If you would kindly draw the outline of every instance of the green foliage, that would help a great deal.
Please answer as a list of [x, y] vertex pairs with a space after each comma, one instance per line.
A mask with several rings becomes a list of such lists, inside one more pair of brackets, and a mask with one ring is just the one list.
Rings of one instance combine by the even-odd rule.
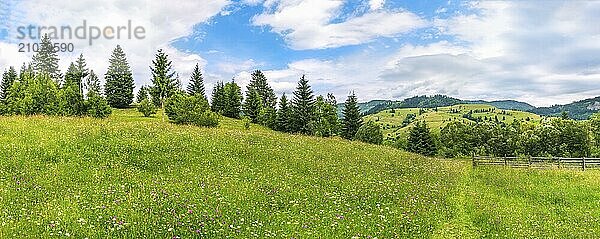
[[157, 106], [162, 107], [166, 100], [177, 93], [180, 87], [179, 80], [175, 76], [176, 74], [172, 68], [172, 62], [168, 59], [168, 55], [164, 53], [162, 49], [159, 49], [155, 59], [152, 62], [151, 70], [152, 74], [152, 85], [149, 92], [152, 98], [153, 103]]
[[261, 99], [259, 93], [253, 88], [248, 88], [250, 89], [247, 93], [246, 98], [243, 105], [244, 115], [251, 119], [252, 123], [258, 123], [258, 117], [262, 107]]
[[224, 93], [225, 97], [224, 107], [222, 111], [222, 115], [227, 117], [234, 118], [240, 118], [241, 109], [242, 105], [242, 98], [241, 89], [233, 80], [232, 82], [226, 83], [223, 88]]
[[150, 100], [149, 93], [149, 87], [147, 86], [141, 86], [139, 90], [138, 91], [136, 98], [136, 102], [139, 103], [140, 103], [145, 100]]
[[61, 73], [59, 69], [59, 60], [58, 56], [50, 39], [46, 33], [42, 38], [38, 50], [32, 59], [33, 70], [34, 70], [36, 74], [46, 74], [53, 80], [58, 84], [62, 77]]
[[28, 77], [12, 84], [7, 101], [8, 106], [11, 113], [23, 115], [33, 115], [37, 114], [52, 115], [60, 114], [59, 105], [58, 90], [55, 82], [50, 78], [48, 74], [39, 74], [32, 78]]
[[[318, 96], [316, 101], [315, 108], [315, 119], [312, 123], [312, 129], [314, 135], [324, 137], [328, 137], [333, 136], [339, 134], [339, 124], [336, 109], [335, 102], [329, 102], [325, 100], [322, 96]], [[334, 97], [331, 94], [330, 97]]]
[[285, 93], [280, 98], [279, 108], [277, 112], [277, 129], [280, 131], [285, 132], [289, 132], [291, 131], [291, 127], [293, 114], [292, 110], [289, 105]]
[[214, 88], [213, 87], [212, 96], [211, 109], [212, 111], [220, 114], [224, 114], [224, 113], [226, 106], [227, 97], [225, 92], [224, 85], [222, 81], [218, 81], [220, 82], [217, 82]]
[[86, 108], [85, 103], [83, 97], [80, 92], [79, 88], [74, 84], [68, 84], [59, 91], [58, 99], [59, 101], [59, 111], [61, 115], [68, 116], [81, 116], [86, 114]]
[[4, 72], [0, 83], [0, 101], [5, 101], [9, 94], [9, 91], [12, 86], [12, 84], [18, 80], [18, 76], [16, 71], [15, 71], [14, 67], [10, 67], [9, 70]]
[[473, 128], [470, 124], [466, 124], [460, 121], [453, 121], [445, 126], [440, 132], [441, 154], [445, 157], [452, 157], [471, 156], [473, 153], [475, 144], [474, 139], [473, 132]]
[[276, 129], [277, 127], [277, 115], [276, 110], [270, 107], [266, 107], [261, 109], [257, 118], [258, 123], [271, 129]]
[[363, 123], [362, 119], [358, 105], [357, 98], [353, 91], [348, 97], [345, 103], [345, 107], [343, 111], [342, 127], [341, 131], [341, 135], [343, 138], [351, 140], [355, 137], [356, 133]]
[[96, 74], [95, 74], [93, 70], [91, 70], [86, 78], [85, 87], [87, 91], [87, 96], [88, 98], [94, 96], [100, 96], [102, 91], [100, 84], [100, 81]]
[[126, 108], [133, 102], [134, 94], [133, 92], [135, 87], [134, 82], [129, 64], [126, 58], [126, 55], [120, 45], [117, 45], [113, 52], [109, 61], [110, 65], [105, 76], [106, 83], [105, 84], [105, 93], [108, 103], [115, 108]]
[[383, 136], [382, 131], [379, 125], [371, 121], [368, 121], [368, 122], [362, 125], [357, 132], [355, 136], [355, 140], [357, 140], [368, 143], [375, 144], [379, 145], [383, 143]]
[[291, 132], [306, 134], [312, 134], [311, 123], [314, 119], [315, 111], [315, 101], [313, 92], [304, 74], [300, 80], [296, 89], [293, 93], [294, 97], [293, 97], [291, 106], [293, 114], [293, 117], [291, 123]]
[[139, 104], [137, 107], [139, 112], [143, 114], [145, 118], [146, 117], [150, 117], [152, 115], [156, 114], [157, 112], [156, 106], [152, 103], [151, 103], [149, 99], [143, 99]]
[[590, 127], [591, 136], [592, 144], [592, 150], [593, 156], [598, 157], [600, 157], [600, 113], [593, 114], [589, 121]]
[[205, 89], [203, 78], [203, 76], [199, 67], [199, 64], [196, 64], [194, 69], [192, 72], [190, 82], [187, 88], [187, 93], [191, 95], [198, 96], [200, 96], [206, 98]]
[[245, 130], [249, 130], [251, 126], [251, 121], [248, 117], [244, 116], [242, 118], [242, 122]]
[[180, 94], [175, 94], [166, 100], [165, 105], [165, 112], [170, 120], [177, 124], [189, 124], [198, 126], [213, 127], [218, 126], [219, 118], [214, 112], [211, 112], [207, 100], [201, 97], [193, 96], [188, 96]]
[[112, 111], [112, 109], [105, 98], [99, 95], [92, 95], [85, 101], [85, 105], [87, 110], [87, 115], [94, 118], [104, 119], [111, 115]]
[[[410, 113], [409, 114], [408, 113], [402, 122], [402, 123], [401, 127], [405, 127], [412, 123], [416, 118], [416, 115], [411, 113]], [[395, 114], [395, 111], [394, 112]]]
[[277, 102], [277, 98], [272, 88], [267, 84], [267, 79], [264, 75], [260, 70], [257, 70], [252, 73], [251, 77], [252, 77], [247, 87], [246, 96], [252, 95], [251, 91], [256, 91], [258, 94], [261, 101], [261, 107], [256, 109], [256, 110], [260, 111], [261, 108], [269, 107], [274, 109]]
[[418, 122], [411, 128], [408, 140], [407, 150], [409, 151], [427, 156], [434, 156], [437, 152], [437, 148], [434, 136], [430, 132], [425, 121]]

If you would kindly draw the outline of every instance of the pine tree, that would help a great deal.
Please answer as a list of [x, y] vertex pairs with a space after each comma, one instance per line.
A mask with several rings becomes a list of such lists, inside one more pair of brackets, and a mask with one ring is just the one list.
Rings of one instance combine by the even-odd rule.
[[261, 100], [261, 107], [269, 107], [274, 109], [277, 102], [277, 98], [272, 88], [267, 84], [267, 79], [264, 75], [260, 70], [257, 70], [252, 73], [250, 82], [247, 87], [246, 95], [250, 95], [248, 93], [253, 90], [257, 92]]
[[292, 113], [291, 108], [289, 107], [286, 95], [285, 96], [285, 92], [280, 99], [279, 108], [277, 112], [277, 129], [280, 131], [285, 132], [289, 132], [291, 131], [291, 127]]
[[245, 101], [244, 102], [243, 107], [244, 111], [244, 115], [248, 117], [253, 123], [258, 123], [257, 119], [262, 108], [262, 104], [261, 100], [260, 95], [254, 88], [248, 88], [251, 89], [247, 92]]
[[156, 55], [156, 57], [153, 61], [153, 67], [151, 67], [152, 77], [152, 84], [153, 84], [150, 88], [150, 94], [152, 98], [153, 103], [158, 106], [164, 109], [164, 101], [168, 98], [175, 94], [179, 89], [179, 81], [177, 77], [175, 77], [176, 73], [172, 68], [172, 62], [168, 59], [168, 55], [164, 53], [161, 48]]
[[135, 86], [130, 67], [125, 54], [120, 45], [116, 46], [109, 61], [110, 65], [106, 74], [105, 75], [105, 92], [106, 98], [110, 106], [117, 108], [124, 108], [129, 106], [133, 101], [134, 96], [133, 91]]
[[358, 130], [362, 125], [363, 123], [358, 105], [357, 98], [353, 91], [348, 97], [345, 104], [343, 111], [342, 128], [341, 132], [341, 136], [346, 139], [353, 140]]
[[224, 86], [225, 102], [225, 106], [223, 112], [223, 116], [234, 118], [240, 118], [241, 107], [242, 103], [242, 97], [241, 88], [233, 81], [225, 84]]
[[42, 37], [38, 52], [33, 56], [33, 68], [35, 73], [42, 74], [47, 74], [58, 84], [62, 78], [61, 73], [59, 69], [59, 59], [54, 47], [49, 38], [47, 34]]
[[408, 151], [420, 154], [427, 156], [431, 156], [437, 154], [437, 148], [433, 137], [428, 128], [426, 123], [424, 122], [417, 122], [414, 127], [412, 127], [409, 133], [408, 140], [408, 145], [407, 147]]
[[34, 76], [34, 71], [32, 66], [30, 62], [30, 64], [23, 63], [22, 67], [21, 67], [19, 75], [19, 79], [33, 78]]
[[9, 94], [9, 91], [13, 84], [15, 82], [18, 80], [18, 76], [16, 70], [11, 66], [8, 71], [5, 71], [2, 77], [2, 81], [0, 84], [0, 101], [4, 101], [8, 98]]
[[315, 101], [313, 92], [304, 74], [298, 83], [297, 90], [293, 92], [294, 96], [292, 100], [292, 109], [293, 115], [291, 127], [291, 131], [306, 134], [311, 134], [312, 132], [310, 125], [314, 118], [315, 110]]
[[87, 92], [87, 98], [89, 98], [95, 96], [100, 96], [102, 91], [101, 88], [99, 79], [92, 69], [87, 76], [85, 85]]
[[139, 90], [137, 95], [136, 100], [137, 103], [141, 103], [144, 100], [149, 100], [149, 95], [148, 91], [149, 91], [147, 86], [141, 86]]
[[223, 82], [219, 81], [221, 82], [217, 82], [213, 89], [212, 95], [211, 100], [212, 98], [211, 110], [214, 112], [222, 115], [225, 109], [226, 97], [225, 91], [224, 90], [224, 86]]
[[67, 72], [65, 74], [65, 79], [64, 79], [62, 87], [72, 86], [76, 86], [79, 87], [78, 84], [79, 79], [76, 79], [80, 76], [79, 75], [77, 72], [77, 68], [74, 63], [71, 63], [68, 68]]
[[84, 79], [88, 79], [87, 78], [89, 74], [89, 71], [87, 67], [86, 61], [83, 57], [83, 54], [80, 54], [79, 58], [76, 61], [76, 82], [81, 94], [83, 95], [83, 89]]
[[203, 78], [203, 76], [201, 72], [198, 64], [197, 63], [191, 75], [191, 78], [190, 83], [187, 88], [188, 94], [193, 95], [204, 97], [206, 99], [204, 83]]

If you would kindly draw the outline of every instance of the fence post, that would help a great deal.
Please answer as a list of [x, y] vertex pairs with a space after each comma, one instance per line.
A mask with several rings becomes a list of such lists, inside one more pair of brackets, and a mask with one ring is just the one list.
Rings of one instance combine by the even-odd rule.
[[475, 157], [476, 156], [472, 155], [472, 166], [475, 167], [476, 165]]
[[582, 160], [582, 170], [585, 170], [586, 168], [586, 163], [585, 159], [587, 158], [583, 157]]
[[508, 166], [507, 162], [507, 158], [505, 155], [504, 159], [504, 163], [505, 167]]
[[531, 157], [528, 157], [528, 166], [530, 169], [532, 164], [531, 161]]

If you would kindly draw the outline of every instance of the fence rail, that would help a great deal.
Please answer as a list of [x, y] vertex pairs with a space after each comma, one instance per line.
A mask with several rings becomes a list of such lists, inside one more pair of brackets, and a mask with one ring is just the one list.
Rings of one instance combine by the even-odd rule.
[[600, 169], [600, 158], [572, 158], [550, 157], [532, 157], [528, 158], [510, 157], [497, 157], [475, 156], [472, 159], [473, 166], [502, 166], [518, 168], [558, 168], [579, 169], [583, 170], [596, 168]]

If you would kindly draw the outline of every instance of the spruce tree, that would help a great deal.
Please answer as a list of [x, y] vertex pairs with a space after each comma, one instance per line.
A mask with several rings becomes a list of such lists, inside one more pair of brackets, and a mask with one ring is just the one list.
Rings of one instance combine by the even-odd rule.
[[149, 102], [149, 96], [148, 91], [149, 91], [147, 86], [141, 86], [139, 90], [138, 91], [137, 95], [136, 100], [137, 103], [141, 103], [144, 100], [148, 100]]
[[300, 80], [296, 89], [293, 93], [294, 96], [292, 100], [292, 110], [293, 114], [291, 126], [291, 131], [294, 132], [306, 134], [312, 134], [311, 123], [314, 119], [315, 109], [315, 101], [313, 92], [304, 74]]
[[11, 66], [7, 72], [6, 70], [2, 76], [2, 81], [0, 84], [0, 101], [4, 101], [8, 98], [9, 94], [9, 91], [13, 84], [15, 82], [18, 80], [18, 76], [16, 70]]
[[277, 102], [277, 98], [272, 88], [267, 84], [267, 79], [264, 75], [260, 70], [257, 70], [252, 73], [252, 77], [247, 87], [246, 95], [250, 95], [248, 93], [253, 90], [258, 93], [261, 100], [261, 108], [269, 107], [274, 109]]
[[346, 139], [353, 140], [358, 130], [362, 125], [363, 123], [361, 115], [356, 96], [353, 91], [348, 97], [345, 104], [343, 111], [342, 128], [341, 132], [341, 136]]
[[213, 89], [212, 95], [211, 100], [212, 98], [211, 110], [216, 113], [223, 114], [223, 112], [225, 108], [226, 95], [224, 89], [224, 85], [222, 81], [216, 83]]
[[80, 54], [80, 55], [76, 61], [76, 82], [81, 94], [83, 95], [83, 91], [84, 79], [88, 79], [87, 78], [89, 74], [89, 70], [87, 67], [86, 61], [83, 56], [83, 54]]
[[80, 80], [76, 78], [80, 77], [79, 76], [76, 65], [73, 63], [71, 63], [68, 68], [67, 72], [65, 74], [65, 79], [64, 79], [62, 87], [72, 86], [76, 86], [79, 87], [78, 81]]
[[281, 96], [279, 104], [279, 108], [277, 112], [277, 130], [284, 132], [290, 132], [291, 130], [292, 111], [288, 104], [287, 98], [285, 94], [285, 93]]
[[224, 87], [225, 100], [224, 105], [223, 116], [234, 118], [240, 118], [241, 107], [242, 103], [242, 99], [241, 88], [233, 81], [225, 84]]
[[100, 82], [99, 79], [92, 69], [86, 78], [86, 81], [85, 86], [87, 90], [87, 97], [89, 98], [95, 96], [100, 96], [102, 91], [101, 90]]
[[253, 88], [249, 88], [249, 90], [246, 95], [246, 98], [243, 105], [244, 113], [244, 115], [248, 117], [253, 123], [258, 123], [258, 119], [257, 119], [262, 108], [262, 102], [260, 96], [260, 94]]
[[159, 107], [164, 108], [164, 104], [165, 100], [175, 94], [179, 89], [179, 81], [177, 77], [175, 77], [176, 73], [172, 68], [172, 62], [168, 58], [168, 56], [161, 48], [156, 55], [155, 61], [153, 59], [153, 67], [151, 67], [152, 77], [152, 84], [153, 84], [150, 88], [150, 94], [152, 98], [153, 103]]
[[428, 128], [426, 123], [424, 122], [417, 122], [414, 127], [412, 127], [409, 133], [407, 150], [409, 151], [427, 156], [431, 156], [436, 154], [437, 150], [436, 144], [434, 139]]
[[34, 71], [32, 66], [30, 62], [29, 64], [23, 63], [22, 67], [21, 67], [19, 75], [19, 79], [33, 78], [34, 74]]
[[106, 98], [110, 106], [117, 108], [127, 108], [133, 101], [134, 96], [133, 91], [135, 86], [130, 67], [125, 54], [120, 45], [116, 46], [109, 61], [110, 65], [106, 74], [105, 75], [105, 92]]
[[203, 76], [201, 72], [198, 64], [197, 63], [191, 75], [190, 83], [187, 88], [188, 94], [196, 96], [200, 96], [206, 99], [204, 83], [203, 78]]
[[54, 47], [49, 38], [47, 34], [42, 37], [41, 42], [39, 46], [38, 52], [33, 56], [32, 62], [35, 73], [42, 74], [47, 74], [58, 84], [62, 78], [61, 73], [59, 69], [59, 59]]

